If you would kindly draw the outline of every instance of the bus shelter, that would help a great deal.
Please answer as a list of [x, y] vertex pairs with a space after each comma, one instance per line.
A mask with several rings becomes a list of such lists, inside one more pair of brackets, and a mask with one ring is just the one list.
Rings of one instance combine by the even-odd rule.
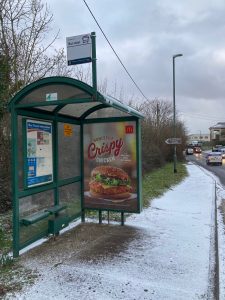
[[53, 234], [57, 234], [72, 221], [78, 218], [85, 222], [85, 210], [111, 211], [135, 213], [141, 212], [141, 162], [140, 119], [144, 117], [137, 111], [112, 97], [106, 96], [98, 92], [90, 86], [81, 81], [66, 77], [50, 77], [39, 80], [28, 85], [16, 94], [11, 100], [9, 104], [11, 115], [12, 137], [12, 185], [13, 207], [13, 255], [17, 258], [20, 250], [41, 238]]

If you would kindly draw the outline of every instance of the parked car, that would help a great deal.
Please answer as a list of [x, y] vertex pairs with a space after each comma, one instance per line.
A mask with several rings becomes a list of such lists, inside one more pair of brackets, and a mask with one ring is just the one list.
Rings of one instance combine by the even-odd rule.
[[224, 147], [220, 149], [220, 151], [222, 154], [222, 159], [225, 159], [225, 147]]
[[222, 153], [220, 152], [209, 152], [206, 157], [206, 164], [209, 165], [222, 165]]
[[212, 152], [220, 152], [220, 149], [223, 148], [223, 145], [216, 145], [212, 147]]

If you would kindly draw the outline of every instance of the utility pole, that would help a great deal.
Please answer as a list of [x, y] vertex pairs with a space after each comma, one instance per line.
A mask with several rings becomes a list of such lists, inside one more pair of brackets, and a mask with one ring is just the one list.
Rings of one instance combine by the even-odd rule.
[[[175, 58], [182, 56], [184, 55], [182, 54], [175, 54], [177, 55], [173, 55], [173, 134], [174, 136], [172, 137], [176, 138], [176, 112], [175, 95]], [[177, 173], [176, 162], [177, 164], [176, 146], [176, 143], [174, 146], [174, 173]]]
[[157, 128], [159, 128], [159, 103], [157, 102], [156, 112], [156, 116]]

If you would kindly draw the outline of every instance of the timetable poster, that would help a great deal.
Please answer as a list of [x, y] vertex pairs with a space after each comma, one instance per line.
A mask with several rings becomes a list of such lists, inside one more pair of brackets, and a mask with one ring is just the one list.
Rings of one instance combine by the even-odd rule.
[[31, 187], [44, 184], [49, 183], [53, 181], [53, 157], [52, 152], [53, 154], [52, 145], [52, 124], [49, 122], [45, 122], [33, 120], [26, 120], [27, 145], [27, 187]]

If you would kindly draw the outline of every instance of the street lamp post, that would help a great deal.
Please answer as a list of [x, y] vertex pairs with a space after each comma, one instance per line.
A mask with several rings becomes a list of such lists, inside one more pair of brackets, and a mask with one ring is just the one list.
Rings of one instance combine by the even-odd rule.
[[[175, 97], [175, 58], [182, 56], [184, 55], [182, 54], [175, 54], [177, 55], [173, 55], [173, 134], [175, 139], [176, 137], [176, 114]], [[177, 173], [176, 162], [177, 162], [176, 147], [176, 143], [174, 146], [174, 173]]]

